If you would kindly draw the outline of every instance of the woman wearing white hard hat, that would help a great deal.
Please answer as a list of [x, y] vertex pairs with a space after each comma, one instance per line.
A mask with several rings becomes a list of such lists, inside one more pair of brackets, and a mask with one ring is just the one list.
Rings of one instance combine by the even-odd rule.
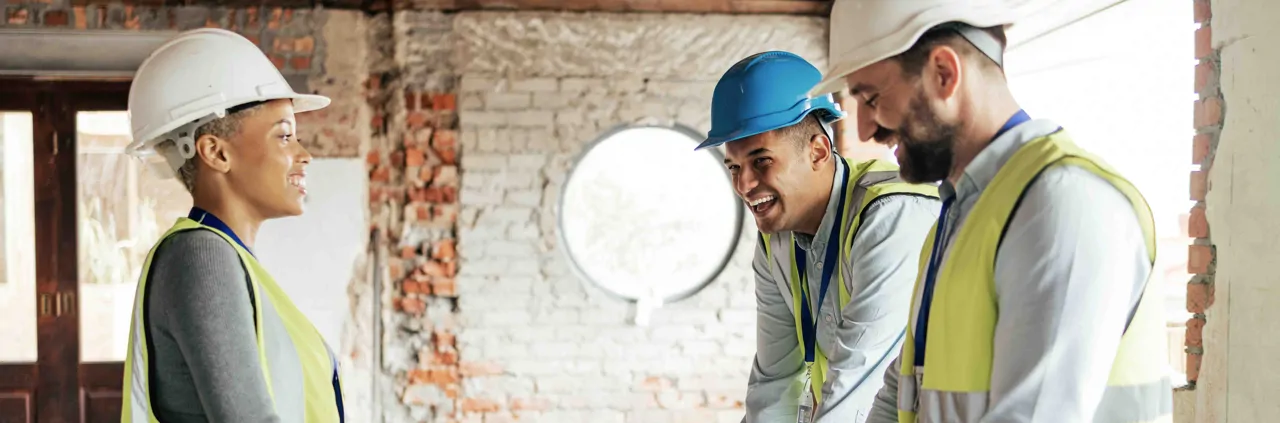
[[329, 98], [295, 93], [257, 45], [234, 33], [216, 28], [188, 31], [154, 51], [136, 73], [128, 100], [133, 138], [129, 153], [148, 159], [181, 181], [192, 194], [194, 208], [159, 239], [149, 253], [137, 288], [124, 380], [122, 422], [236, 421], [241, 422], [343, 422], [341, 390], [336, 357], [316, 330], [260, 264], [251, 251], [260, 225], [267, 219], [300, 215], [306, 193], [305, 168], [312, 158], [298, 140], [295, 114], [327, 107]]
[[1171, 420], [1172, 389], [1167, 369], [1162, 287], [1150, 279], [1155, 256], [1153, 220], [1147, 203], [1133, 185], [1098, 158], [1072, 143], [1070, 134], [1052, 120], [1030, 119], [1013, 98], [1003, 73], [1004, 30], [1020, 14], [997, 0], [836, 0], [831, 13], [830, 70], [810, 94], [817, 95], [847, 88], [858, 104], [855, 114], [859, 137], [895, 146], [902, 178], [910, 182], [939, 182], [944, 204], [934, 231], [925, 242], [906, 340], [878, 398], [870, 422], [1146, 422]]

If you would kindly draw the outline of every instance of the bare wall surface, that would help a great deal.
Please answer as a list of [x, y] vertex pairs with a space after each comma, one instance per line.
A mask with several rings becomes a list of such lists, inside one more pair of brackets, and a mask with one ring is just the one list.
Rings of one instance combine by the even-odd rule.
[[737, 252], [723, 274], [698, 295], [656, 311], [648, 328], [630, 324], [631, 305], [608, 298], [575, 277], [557, 243], [554, 211], [562, 182], [582, 149], [606, 129], [629, 123], [669, 124], [673, 122], [708, 131], [710, 97], [716, 79], [738, 59], [769, 49], [791, 50], [825, 67], [826, 20], [813, 18], [524, 13], [462, 13], [454, 23], [460, 45], [455, 58], [462, 72], [459, 90], [462, 184], [460, 196], [458, 303], [461, 328], [457, 340], [460, 358], [490, 371], [464, 379], [464, 421], [492, 421], [518, 417], [540, 421], [641, 422], [737, 422], [742, 416], [742, 402], [755, 345], [754, 282], [749, 271], [755, 229], [748, 223]]
[[1216, 304], [1208, 310], [1204, 339], [1206, 355], [1204, 364], [1197, 421], [1230, 422], [1270, 421], [1280, 414], [1280, 404], [1273, 399], [1280, 383], [1280, 367], [1269, 365], [1280, 348], [1280, 327], [1266, 323], [1280, 320], [1280, 291], [1275, 287], [1274, 260], [1280, 247], [1280, 225], [1274, 217], [1280, 214], [1280, 167], [1275, 166], [1280, 154], [1280, 120], [1280, 86], [1273, 77], [1280, 72], [1280, 47], [1273, 41], [1280, 37], [1274, 18], [1280, 15], [1280, 3], [1237, 0], [1212, 0], [1212, 45], [1220, 51], [1223, 126], [1210, 169], [1207, 214], [1217, 251]]

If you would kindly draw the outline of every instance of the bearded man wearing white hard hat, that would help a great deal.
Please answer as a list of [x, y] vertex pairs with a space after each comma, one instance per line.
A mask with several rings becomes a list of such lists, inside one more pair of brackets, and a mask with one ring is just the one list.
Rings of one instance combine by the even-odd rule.
[[1018, 13], [996, 0], [836, 0], [831, 13], [830, 70], [810, 94], [818, 95], [847, 89], [858, 105], [854, 113], [859, 137], [895, 146], [902, 179], [911, 182], [941, 182], [942, 211], [924, 246], [905, 342], [896, 363], [888, 370], [870, 422], [1134, 422], [1169, 421], [1173, 396], [1167, 370], [1161, 289], [1150, 277], [1156, 253], [1152, 215], [1139, 190], [1100, 159], [1072, 143], [1071, 134], [1050, 120], [1030, 118], [1013, 99], [1003, 72], [1006, 27], [1014, 23]]
[[133, 141], [127, 152], [151, 161], [163, 175], [177, 177], [192, 195], [194, 207], [158, 240], [148, 255], [137, 287], [123, 386], [122, 422], [189, 422], [204, 421], [341, 423], [344, 418], [337, 359], [322, 337], [258, 261], [252, 252], [258, 229], [264, 220], [301, 214], [306, 193], [305, 168], [312, 158], [298, 140], [295, 114], [320, 109], [331, 103], [326, 97], [296, 93], [258, 47], [239, 34], [219, 29], [201, 29], [182, 33], [153, 52], [136, 72], [128, 99]]

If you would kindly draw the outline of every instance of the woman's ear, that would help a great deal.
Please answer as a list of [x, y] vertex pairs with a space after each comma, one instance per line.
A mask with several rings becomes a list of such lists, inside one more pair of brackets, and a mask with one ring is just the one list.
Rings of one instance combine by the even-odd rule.
[[214, 171], [222, 173], [228, 172], [230, 168], [230, 158], [226, 151], [227, 142], [224, 140], [214, 135], [206, 134], [195, 140], [196, 153], [198, 158], [208, 167]]

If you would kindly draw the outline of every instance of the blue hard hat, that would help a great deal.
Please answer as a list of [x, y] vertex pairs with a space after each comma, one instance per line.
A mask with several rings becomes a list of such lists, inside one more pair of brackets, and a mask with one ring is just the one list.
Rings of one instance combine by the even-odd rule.
[[829, 131], [828, 125], [845, 117], [846, 113], [840, 110], [831, 93], [811, 98], [808, 93], [821, 79], [821, 71], [797, 55], [782, 51], [770, 51], [753, 55], [734, 64], [721, 78], [715, 88], [712, 101], [711, 120], [712, 127], [708, 136], [695, 150], [717, 146], [727, 142], [796, 124], [813, 112], [817, 112], [820, 122]]

